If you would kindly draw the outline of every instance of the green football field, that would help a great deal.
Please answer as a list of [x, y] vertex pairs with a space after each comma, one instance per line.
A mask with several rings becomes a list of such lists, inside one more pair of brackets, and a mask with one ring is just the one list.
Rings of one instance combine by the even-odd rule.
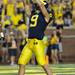
[[[54, 65], [48, 66], [52, 69], [53, 75], [75, 75], [75, 64], [56, 64], [58, 65]], [[18, 75], [18, 66], [16, 66], [18, 65], [14, 66], [4, 65], [6, 66], [0, 65], [0, 75]], [[44, 71], [40, 66], [36, 65], [27, 65], [26, 68], [26, 75], [46, 75]]]

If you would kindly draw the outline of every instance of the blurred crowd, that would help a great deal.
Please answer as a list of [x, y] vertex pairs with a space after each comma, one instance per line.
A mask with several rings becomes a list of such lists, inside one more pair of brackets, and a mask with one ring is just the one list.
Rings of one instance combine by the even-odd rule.
[[[28, 15], [25, 13], [24, 4], [22, 1], [23, 0], [0, 0], [0, 62], [9, 63], [12, 65], [16, 63], [14, 62], [17, 62], [18, 59], [15, 58], [18, 58], [20, 54], [22, 49], [27, 42], [28, 41], [27, 37], [28, 31], [27, 31], [29, 23]], [[51, 10], [54, 15], [54, 18], [52, 24], [51, 22], [52, 26], [55, 26], [60, 25], [60, 28], [59, 27], [58, 26], [56, 31], [52, 33], [51, 37], [55, 36], [54, 37], [54, 39], [48, 39], [50, 40], [48, 41], [47, 39], [47, 44], [48, 48], [53, 49], [51, 50], [56, 49], [58, 49], [56, 44], [57, 44], [59, 40], [61, 43], [61, 33], [60, 29], [64, 28], [62, 27], [65, 26], [71, 27], [75, 25], [75, 0], [47, 0], [49, 5], [48, 9]], [[54, 51], [50, 52], [54, 54], [53, 56], [52, 54], [53, 62], [59, 63], [58, 62], [57, 51], [55, 50], [57, 52], [52, 52]], [[31, 3], [29, 4], [31, 9], [32, 9], [32, 5]], [[51, 47], [50, 44], [54, 44], [55, 45]], [[58, 38], [57, 36], [56, 38], [56, 34], [60, 37]], [[45, 53], [49, 54], [48, 51]], [[61, 54], [60, 53], [60, 58], [61, 58]], [[49, 42], [51, 40], [53, 41]], [[33, 58], [34, 60], [34, 55]], [[62, 61], [61, 59], [59, 60]], [[33, 61], [32, 62], [33, 64]]]
[[[23, 4], [22, 0], [0, 0], [0, 21], [4, 24], [1, 26], [5, 27], [7, 23], [8, 24], [12, 24], [12, 27], [15, 28], [19, 29], [19, 31], [21, 26], [23, 28], [21, 29], [26, 29], [25, 25], [21, 25], [21, 23], [25, 23], [26, 25], [27, 19], [27, 15], [25, 14], [24, 3]], [[54, 15], [54, 19], [53, 26], [57, 25], [56, 24], [56, 23], [60, 24], [59, 23], [64, 24], [64, 26], [73, 26], [74, 24], [75, 16], [74, 11], [75, 13], [75, 0], [47, 0], [49, 5], [48, 9], [51, 10], [52, 10], [52, 11]], [[29, 4], [29, 5], [32, 11], [32, 3]], [[30, 1], [31, 3], [31, 0]]]
[[60, 24], [60, 23], [64, 25], [65, 26], [70, 26], [74, 25], [74, 22], [75, 18], [74, 20], [75, 14], [74, 16], [75, 8], [74, 10], [75, 6], [75, 0], [54, 0], [50, 1], [50, 7], [54, 12], [54, 18], [55, 16], [54, 22], [54, 26], [56, 23]]

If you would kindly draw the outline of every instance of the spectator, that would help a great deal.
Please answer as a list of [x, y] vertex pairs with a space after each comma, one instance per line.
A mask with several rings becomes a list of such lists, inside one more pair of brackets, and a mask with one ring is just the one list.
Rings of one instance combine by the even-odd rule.
[[12, 30], [8, 35], [7, 44], [8, 42], [8, 50], [10, 62], [10, 65], [14, 65], [15, 63], [17, 52], [17, 44], [15, 40], [14, 33]]
[[60, 63], [63, 61], [62, 58], [62, 54], [63, 50], [62, 45], [62, 31], [63, 27], [61, 26], [57, 26], [56, 31], [56, 33], [59, 39], [58, 44], [58, 59]]
[[70, 4], [66, 4], [66, 8], [64, 10], [64, 15], [63, 13], [64, 17], [63, 15], [64, 19], [64, 22], [65, 26], [72, 26], [72, 11], [71, 13], [72, 9], [72, 8]]
[[2, 61], [3, 63], [6, 62], [7, 56], [7, 49], [6, 36], [6, 31], [3, 27], [2, 29], [2, 23], [0, 23], [0, 44], [2, 51]]
[[20, 14], [24, 13], [24, 6], [22, 1], [21, 0], [17, 0], [19, 1], [16, 1], [16, 9], [18, 14]]
[[50, 38], [52, 36], [48, 37], [48, 39], [47, 43], [48, 43], [47, 47], [47, 51], [46, 56], [47, 54], [48, 58], [49, 63], [52, 63], [51, 54], [51, 49]]
[[9, 46], [8, 51], [10, 59], [10, 65], [14, 65], [15, 63], [17, 52], [17, 47], [16, 42], [13, 36], [12, 36], [13, 34], [11, 32], [11, 36], [8, 36], [12, 38], [9, 39], [12, 41], [8, 42]]
[[51, 55], [52, 63], [57, 64], [58, 64], [58, 55], [57, 57], [58, 51], [58, 41], [59, 39], [56, 34], [56, 31], [54, 31], [51, 36], [50, 40], [51, 48]]
[[15, 6], [12, 0], [8, 0], [8, 2], [5, 8], [6, 8], [6, 12], [7, 10], [6, 14], [9, 18], [10, 20], [13, 15], [14, 15], [15, 11]]
[[58, 27], [63, 28], [64, 24], [64, 22], [61, 15], [55, 20], [56, 27], [57, 27], [60, 28]]
[[7, 39], [8, 51], [9, 57], [10, 65], [14, 65], [15, 64], [15, 60], [17, 55], [17, 44], [16, 39], [17, 33], [16, 35], [16, 30], [14, 30], [12, 29], [12, 25], [10, 24], [11, 25], [7, 25], [5, 26], [7, 30]]

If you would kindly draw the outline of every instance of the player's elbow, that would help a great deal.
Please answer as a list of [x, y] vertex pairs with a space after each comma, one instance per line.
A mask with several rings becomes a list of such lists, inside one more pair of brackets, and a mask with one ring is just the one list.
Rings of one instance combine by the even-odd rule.
[[50, 18], [48, 17], [46, 17], [45, 20], [47, 23], [49, 22]]

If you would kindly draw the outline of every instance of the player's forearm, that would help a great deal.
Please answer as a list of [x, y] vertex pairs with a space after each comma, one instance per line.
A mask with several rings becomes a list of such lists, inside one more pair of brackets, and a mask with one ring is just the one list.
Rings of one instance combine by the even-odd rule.
[[49, 21], [50, 18], [48, 13], [44, 5], [40, 0], [36, 0], [38, 5], [39, 5], [40, 8], [42, 13], [45, 17], [46, 22], [50, 22]]

